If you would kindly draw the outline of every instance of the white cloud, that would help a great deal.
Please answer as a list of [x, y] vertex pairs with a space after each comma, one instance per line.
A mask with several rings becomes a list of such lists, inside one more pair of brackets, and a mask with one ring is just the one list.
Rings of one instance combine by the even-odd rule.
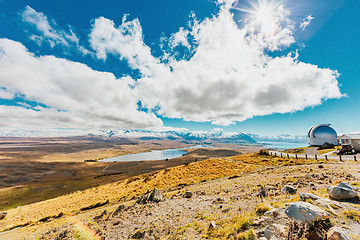
[[311, 22], [314, 18], [314, 16], [313, 18], [310, 14], [309, 16], [302, 20], [302, 22], [300, 24], [300, 28], [303, 30], [305, 30], [307, 27]]
[[153, 114], [138, 111], [138, 101], [133, 90], [129, 85], [133, 84], [133, 79], [126, 77], [117, 80], [114, 75], [110, 73], [95, 71], [85, 65], [52, 56], [42, 56], [38, 57], [28, 52], [26, 48], [20, 43], [6, 39], [0, 39], [0, 86], [11, 92], [17, 92], [22, 95], [28, 100], [40, 103], [49, 108], [37, 107], [31, 109], [27, 106], [1, 106], [0, 116], [2, 127], [21, 126], [55, 127], [107, 129], [123, 127], [128, 128], [142, 128], [162, 125], [162, 121]]
[[79, 39], [70, 26], [68, 32], [64, 30], [59, 29], [59, 28], [54, 20], [48, 20], [47, 16], [40, 12], [35, 11], [34, 9], [27, 5], [24, 10], [20, 13], [22, 18], [22, 21], [29, 24], [34, 26], [39, 34], [38, 36], [34, 34], [30, 35], [30, 39], [34, 41], [39, 45], [44, 41], [48, 42], [52, 48], [58, 45], [68, 48], [73, 45], [77, 48], [77, 50], [85, 54], [91, 53], [79, 44]]
[[187, 30], [181, 27], [178, 32], [175, 33], [171, 35], [170, 40], [170, 45], [173, 49], [175, 46], [182, 45], [187, 48], [191, 48], [190, 44], [188, 40], [188, 35], [190, 34], [189, 30]]
[[[218, 15], [192, 26], [192, 33], [198, 44], [196, 52], [189, 61], [169, 61], [173, 71], [159, 71], [157, 66], [153, 68], [152, 78], [143, 78], [138, 80], [137, 91], [143, 102], [146, 106], [152, 109], [158, 108], [160, 114], [170, 118], [180, 118], [191, 121], [209, 121], [219, 125], [227, 125], [253, 117], [277, 113], [286, 113], [302, 110], [307, 107], [318, 105], [328, 98], [338, 98], [342, 96], [339, 90], [337, 81], [338, 73], [329, 69], [322, 69], [316, 66], [298, 61], [295, 53], [294, 57], [287, 55], [273, 58], [264, 52], [283, 49], [295, 41], [292, 32], [293, 25], [283, 27], [279, 24], [277, 30], [271, 35], [265, 35], [254, 30], [249, 22], [242, 28], [237, 26], [228, 8], [223, 8]], [[283, 17], [282, 24], [287, 22], [286, 13], [280, 16]]]
[[15, 98], [15, 94], [12, 92], [7, 91], [6, 89], [0, 88], [0, 99], [13, 100], [11, 99]]
[[108, 54], [118, 55], [121, 60], [125, 59], [132, 68], [140, 70], [143, 75], [148, 76], [152, 76], [152, 70], [159, 65], [158, 64], [159, 60], [155, 58], [151, 55], [151, 50], [143, 41], [143, 35], [141, 26], [139, 20], [135, 19], [131, 21], [127, 21], [127, 15], [125, 15], [120, 26], [116, 27], [113, 21], [110, 20], [103, 17], [98, 18], [94, 20], [92, 30], [89, 36], [91, 46], [96, 52], [97, 57], [100, 59], [106, 60]]
[[[127, 61], [130, 67], [141, 71], [141, 78], [134, 80], [127, 76], [117, 80], [112, 73], [95, 71], [83, 64], [57, 58], [53, 56], [36, 56], [28, 51], [22, 44], [6, 39], [0, 39], [0, 87], [10, 93], [18, 93], [26, 99], [40, 103], [45, 107], [32, 108], [28, 106], [1, 106], [0, 117], [8, 121], [2, 121], [2, 127], [7, 128], [29, 126], [98, 129], [139, 128], [162, 127], [162, 122], [153, 112], [169, 118], [180, 118], [187, 121], [210, 122], [220, 125], [228, 125], [257, 116], [298, 111], [321, 104], [325, 99], [342, 97], [337, 80], [339, 74], [335, 71], [299, 61], [297, 53], [281, 55], [281, 51], [295, 42], [293, 34], [295, 24], [289, 20], [289, 11], [281, 7], [277, 9], [274, 31], [264, 33], [250, 20], [245, 20], [242, 27], [235, 22], [230, 10], [231, 4], [227, 0], [218, 14], [199, 22], [194, 20], [188, 29], [180, 28], [178, 32], [170, 35], [169, 44], [190, 46], [193, 55], [186, 59], [176, 60], [174, 49], [170, 47], [165, 56], [166, 62], [152, 55], [150, 47], [144, 43], [142, 28], [138, 19], [130, 21], [124, 17], [122, 23], [117, 27], [112, 20], [101, 17], [94, 20], [89, 38], [90, 43], [98, 58], [105, 61], [109, 53]], [[57, 44], [64, 44], [79, 41], [54, 30], [44, 14], [33, 11], [28, 7], [29, 17], [42, 33], [42, 37]], [[149, 109], [149, 113], [139, 111], [139, 100], [143, 106]], [[268, 51], [279, 51], [278, 57], [269, 56]], [[6, 112], [11, 112], [11, 117], [7, 116]]]

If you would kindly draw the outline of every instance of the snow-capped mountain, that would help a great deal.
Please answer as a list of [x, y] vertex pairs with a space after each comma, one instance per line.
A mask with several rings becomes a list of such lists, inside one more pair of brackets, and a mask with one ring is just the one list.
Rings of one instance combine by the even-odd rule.
[[171, 139], [181, 139], [189, 141], [193, 140], [200, 141], [208, 140], [217, 141], [228, 141], [239, 142], [256, 143], [256, 141], [246, 134], [241, 132], [212, 132], [196, 131], [192, 132], [186, 131], [158, 131], [150, 130], [134, 129], [130, 130], [126, 129], [116, 129], [118, 130], [105, 131], [101, 131], [98, 135], [102, 137], [117, 137], [132, 138], [149, 139], [153, 138], [164, 139], [166, 138]]
[[258, 142], [264, 142], [262, 141], [271, 142], [285, 142], [306, 143], [308, 142], [308, 138], [304, 135], [297, 135], [295, 136], [287, 134], [284, 134], [276, 136], [263, 136], [255, 134], [246, 134]]

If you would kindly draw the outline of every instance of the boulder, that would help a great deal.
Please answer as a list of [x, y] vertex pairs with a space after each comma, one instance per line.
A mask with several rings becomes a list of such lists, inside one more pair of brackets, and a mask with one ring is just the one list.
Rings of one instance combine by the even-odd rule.
[[186, 191], [185, 194], [186, 199], [187, 198], [191, 198], [193, 196], [193, 192], [189, 191]]
[[312, 200], [317, 204], [315, 205], [322, 207], [320, 208], [325, 208], [330, 210], [333, 214], [334, 213], [334, 209], [330, 206], [333, 205], [337, 207], [335, 208], [346, 208], [350, 207], [348, 205], [341, 202], [331, 200], [322, 198], [311, 193], [300, 193], [300, 200], [305, 202], [308, 200]]
[[341, 200], [357, 198], [358, 196], [357, 192], [355, 191], [354, 190], [354, 189], [350, 184], [343, 182], [335, 186], [331, 186], [327, 187], [327, 191], [330, 197], [336, 200]]
[[349, 234], [345, 232], [342, 228], [336, 227], [331, 227], [327, 233], [327, 240], [352, 240], [352, 239], [349, 235]]
[[294, 188], [290, 186], [286, 186], [280, 191], [284, 194], [287, 195], [291, 195], [296, 194], [296, 191], [298, 191]]
[[354, 190], [354, 187], [349, 184], [345, 182], [342, 182], [340, 183], [336, 186], [346, 188], [352, 190]]
[[279, 224], [271, 224], [266, 227], [264, 231], [264, 237], [268, 240], [286, 239], [287, 234], [287, 230], [286, 226]]
[[288, 208], [285, 211], [286, 215], [290, 218], [295, 220], [300, 221], [303, 223], [311, 223], [316, 219], [320, 220], [329, 217], [329, 213], [320, 208], [313, 205], [307, 202], [296, 202], [291, 204], [290, 204]]
[[145, 204], [149, 202], [160, 202], [165, 200], [165, 198], [157, 188], [153, 188], [155, 189], [151, 192], [140, 197], [139, 198], [136, 202], [136, 203], [141, 204]]
[[8, 212], [0, 212], [0, 220], [4, 219], [6, 217], [7, 213]]

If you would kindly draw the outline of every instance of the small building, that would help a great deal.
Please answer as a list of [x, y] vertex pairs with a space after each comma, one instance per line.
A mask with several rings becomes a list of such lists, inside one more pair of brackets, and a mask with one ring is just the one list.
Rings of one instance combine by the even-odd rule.
[[341, 145], [351, 145], [351, 147], [355, 149], [358, 152], [360, 152], [360, 134], [344, 134], [340, 136], [338, 138]]
[[310, 146], [317, 146], [334, 145], [334, 146], [338, 145], [337, 133], [336, 132], [331, 126], [330, 128], [330, 124], [319, 124], [311, 127], [308, 132], [308, 136], [310, 140]]

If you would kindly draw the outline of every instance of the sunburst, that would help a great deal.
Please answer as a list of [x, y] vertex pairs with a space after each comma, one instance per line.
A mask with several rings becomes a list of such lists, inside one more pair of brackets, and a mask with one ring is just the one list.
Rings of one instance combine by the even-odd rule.
[[277, 21], [276, 23], [277, 15], [277, 9], [283, 2], [283, 0], [259, 0], [255, 1], [248, 0], [249, 5], [250, 4], [249, 8], [244, 8], [234, 7], [234, 9], [236, 9], [240, 11], [248, 13], [250, 15], [250, 19], [254, 21], [254, 22], [258, 27], [260, 32], [267, 33], [272, 33], [276, 30], [277, 26]]

